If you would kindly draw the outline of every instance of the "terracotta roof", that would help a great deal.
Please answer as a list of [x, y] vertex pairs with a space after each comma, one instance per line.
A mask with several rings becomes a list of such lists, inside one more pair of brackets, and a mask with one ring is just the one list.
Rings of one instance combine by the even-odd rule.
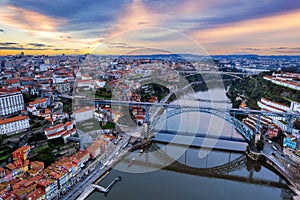
[[27, 151], [31, 148], [30, 147], [28, 144], [27, 146], [23, 146], [19, 148], [13, 152], [12, 153], [12, 154], [22, 152]]
[[61, 130], [61, 131], [50, 134], [49, 134], [46, 136], [50, 138], [51, 137], [57, 136], [60, 136], [64, 134], [66, 134], [64, 133], [68, 131], [65, 130]]
[[6, 82], [9, 84], [19, 83], [19, 80], [17, 79], [8, 79]]
[[5, 88], [0, 88], [0, 95], [1, 93], [4, 94], [9, 94], [21, 92], [16, 88], [9, 89]]
[[32, 105], [39, 103], [43, 103], [46, 102], [47, 99], [43, 98], [45, 99], [36, 99], [35, 101], [31, 102], [28, 103]]
[[73, 112], [76, 113], [74, 114], [84, 112], [92, 110], [96, 110], [95, 109], [94, 107], [85, 107], [87, 108], [82, 108]]
[[65, 123], [64, 126], [69, 126], [73, 124], [73, 122], [69, 121]]
[[91, 80], [75, 80], [79, 83], [91, 83]]
[[30, 118], [27, 116], [15, 116], [17, 117], [13, 117], [5, 119], [0, 119], [0, 125], [10, 123], [17, 121], [24, 120]]
[[57, 126], [50, 127], [46, 129], [45, 130], [45, 131], [49, 131], [54, 130], [59, 128], [64, 127], [64, 124], [60, 123], [62, 124], [55, 125]]
[[26, 196], [26, 198], [31, 200], [35, 200], [39, 199], [45, 195], [45, 192], [41, 189], [40, 188], [36, 190]]

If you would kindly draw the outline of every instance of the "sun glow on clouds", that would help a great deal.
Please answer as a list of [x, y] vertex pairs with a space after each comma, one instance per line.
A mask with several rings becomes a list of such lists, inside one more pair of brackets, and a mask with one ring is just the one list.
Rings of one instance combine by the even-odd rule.
[[[86, 53], [86, 46], [99, 43], [97, 38], [82, 38], [77, 39], [70, 37], [68, 33], [63, 32], [59, 31], [59, 27], [61, 27], [68, 23], [68, 19], [58, 18], [53, 18], [34, 11], [29, 10], [22, 8], [17, 7], [10, 5], [2, 5], [0, 9], [0, 25], [2, 24], [6, 27], [13, 33], [9, 35], [7, 33], [3, 39], [13, 41], [19, 42], [23, 43], [23, 47], [27, 47], [26, 42], [43, 42], [54, 47], [37, 50], [30, 50], [30, 53], [45, 53], [45, 51], [50, 54], [56, 54], [61, 52], [70, 53]], [[19, 52], [11, 50], [7, 52], [0, 51], [0, 53], [4, 55], [8, 53]], [[63, 49], [60, 51], [56, 50], [58, 49]], [[79, 48], [81, 51], [76, 50]]]
[[162, 23], [162, 19], [163, 18], [159, 19], [159, 15], [155, 14], [149, 9], [145, 6], [141, 0], [132, 0], [134, 1], [130, 4], [126, 5], [126, 6], [123, 12], [118, 16], [115, 28], [113, 30], [110, 35], [118, 34], [123, 31], [127, 31], [137, 29], [137, 28], [148, 27], [158, 26]]
[[244, 21], [236, 23], [227, 24], [216, 28], [200, 30], [198, 31], [191, 31], [189, 34], [197, 40], [208, 46], [212, 45], [216, 48], [219, 43], [219, 48], [226, 49], [226, 43], [230, 46], [239, 48], [245, 45], [253, 47], [255, 45], [260, 48], [273, 47], [277, 45], [290, 45], [294, 46], [299, 40], [298, 34], [300, 31], [300, 9], [291, 13], [287, 13], [275, 16], [256, 19]]
[[[229, 0], [212, 0], [206, 1], [188, 0], [184, 1], [176, 0], [172, 2], [164, 0], [159, 1], [134, 0], [117, 2], [122, 4], [115, 13], [106, 15], [105, 11], [101, 17], [94, 15], [95, 7], [91, 8], [87, 7], [87, 13], [79, 20], [78, 24], [74, 23], [73, 13], [64, 15], [52, 8], [53, 13], [43, 9], [46, 4], [35, 3], [41, 7], [18, 4], [0, 3], [0, 30], [2, 29], [0, 41], [6, 42], [8, 41], [22, 43], [25, 48], [27, 43], [42, 43], [53, 48], [46, 48], [47, 53], [54, 49], [78, 49], [75, 51], [81, 53], [93, 48], [102, 43], [108, 42], [103, 50], [103, 54], [118, 53], [126, 51], [131, 51], [135, 48], [143, 48], [152, 47], [174, 51], [181, 49], [185, 51], [195, 52], [187, 44], [185, 38], [179, 35], [185, 33], [201, 44], [212, 54], [235, 53], [242, 49], [255, 53], [255, 49], [262, 49], [271, 54], [272, 50], [266, 49], [282, 47], [298, 47], [300, 40], [298, 34], [300, 30], [300, 10], [293, 10], [300, 6], [295, 4], [296, 8], [282, 8], [278, 2], [274, 8], [265, 1], [255, 4], [231, 0], [232, 6], [223, 8], [228, 4]], [[150, 27], [163, 27], [155, 29], [152, 33]], [[74, 9], [80, 6], [74, 2]], [[104, 2], [94, 5], [103, 6]], [[266, 15], [261, 11], [269, 11]], [[175, 34], [176, 30], [182, 33]], [[61, 6], [70, 5], [62, 3]]]
[[59, 36], [61, 33], [57, 31], [57, 27], [61, 26], [65, 23], [68, 22], [64, 19], [54, 19], [45, 15], [32, 11], [21, 8], [17, 8], [17, 7], [11, 5], [7, 5], [7, 6], [1, 8], [0, 11], [0, 16], [1, 22], [9, 26], [16, 28], [25, 32], [31, 35], [41, 37], [49, 37], [51, 38]]

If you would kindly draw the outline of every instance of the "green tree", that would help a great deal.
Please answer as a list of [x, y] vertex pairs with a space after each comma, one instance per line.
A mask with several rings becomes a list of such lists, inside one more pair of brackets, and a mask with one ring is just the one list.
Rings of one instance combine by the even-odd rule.
[[50, 148], [47, 148], [45, 149], [38, 155], [37, 160], [44, 162], [44, 163], [46, 167], [50, 165], [55, 161], [55, 158], [52, 153]]

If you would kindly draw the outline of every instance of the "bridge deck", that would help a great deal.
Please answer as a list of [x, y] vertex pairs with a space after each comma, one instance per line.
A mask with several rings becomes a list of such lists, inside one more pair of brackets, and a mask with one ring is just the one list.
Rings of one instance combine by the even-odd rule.
[[[226, 151], [245, 152], [246, 148], [248, 144], [246, 142], [238, 141], [232, 141], [217, 139], [208, 138], [194, 137], [194, 138], [190, 136], [179, 135], [173, 136], [175, 135], [161, 133], [157, 133], [153, 139], [153, 141], [164, 143], [170, 143], [189, 146], [194, 147], [210, 148], [218, 150]], [[203, 141], [206, 140], [206, 142]]]

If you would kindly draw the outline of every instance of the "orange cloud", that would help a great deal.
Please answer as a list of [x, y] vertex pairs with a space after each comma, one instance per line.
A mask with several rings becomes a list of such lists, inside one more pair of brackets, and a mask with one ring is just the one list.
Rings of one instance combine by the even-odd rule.
[[[257, 37], [257, 35], [261, 35], [267, 33], [286, 32], [286, 36], [290, 34], [289, 30], [297, 28], [296, 29], [300, 30], [300, 10], [292, 13], [283, 14], [275, 16], [262, 18], [258, 19], [249, 20], [236, 23], [229, 24], [216, 28], [209, 29], [197, 31], [192, 33], [191, 35], [196, 38], [207, 43], [221, 41], [233, 40], [237, 37], [245, 37], [244, 40], [247, 41], [246, 36], [253, 36]], [[270, 34], [265, 36], [270, 37]]]
[[2, 23], [6, 25], [7, 26], [13, 27], [28, 34], [40, 37], [50, 38], [57, 37], [62, 34], [61, 33], [57, 31], [57, 27], [62, 26], [66, 21], [65, 19], [61, 19], [53, 18], [47, 16], [36, 12], [21, 8], [16, 7], [11, 5], [3, 6], [0, 10], [0, 23]]
[[145, 6], [141, 0], [133, 0], [132, 4], [128, 4], [122, 13], [118, 18], [118, 19], [115, 24], [117, 24], [116, 25], [111, 33], [112, 35], [117, 34], [123, 31], [126, 31], [144, 27], [150, 27], [157, 26], [161, 23], [163, 18], [160, 17], [160, 15], [154, 13], [149, 9]]

